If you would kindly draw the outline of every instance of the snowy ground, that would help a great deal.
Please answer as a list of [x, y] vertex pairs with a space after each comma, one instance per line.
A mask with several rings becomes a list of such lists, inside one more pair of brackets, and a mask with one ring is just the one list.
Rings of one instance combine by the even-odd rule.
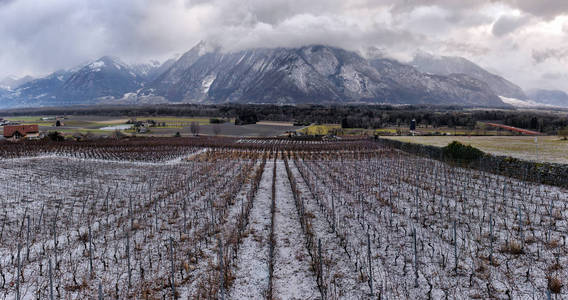
[[304, 239], [290, 186], [286, 173], [285, 167], [283, 161], [279, 161], [275, 164], [277, 169], [276, 186], [275, 235], [276, 244], [275, 249], [274, 266], [273, 292], [274, 298], [283, 299], [316, 299], [321, 298], [317, 286], [315, 278], [310, 270], [309, 254], [304, 244]]
[[242, 243], [237, 261], [237, 265], [235, 269], [236, 279], [229, 294], [232, 299], [261, 299], [266, 297], [269, 284], [269, 238], [271, 222], [270, 214], [272, 173], [269, 170], [269, 164], [268, 163], [263, 173], [258, 193], [254, 200], [253, 206], [250, 217], [248, 234]]
[[[48, 153], [38, 157], [7, 159], [0, 162], [0, 299], [15, 299], [18, 288], [22, 299], [48, 299], [51, 285], [56, 299], [91, 299], [98, 294], [99, 283], [105, 298], [163, 299], [175, 295], [180, 299], [303, 299], [434, 299], [453, 298], [543, 299], [554, 280], [566, 286], [568, 255], [565, 241], [568, 234], [568, 192], [563, 188], [541, 185], [476, 171], [458, 168], [391, 149], [278, 153], [267, 151], [222, 150], [208, 151], [194, 149], [160, 160], [129, 162], [99, 152], [95, 158], [76, 154], [70, 158]], [[560, 294], [551, 293], [559, 299], [567, 298], [567, 287], [560, 287]], [[274, 255], [270, 255], [272, 235]], [[49, 273], [50, 260], [52, 265], [51, 284]]]
[[334, 287], [329, 289], [328, 294], [329, 299], [364, 299], [369, 292], [369, 287], [366, 282], [362, 281], [357, 274], [356, 268], [340, 245], [340, 241], [335, 232], [332, 231], [330, 226], [316, 201], [312, 195], [294, 164], [291, 164], [291, 170], [297, 181], [301, 195], [304, 199], [306, 206], [308, 212], [313, 215], [312, 225], [317, 239], [322, 241], [323, 255], [326, 259], [326, 268], [324, 269], [326, 285]]

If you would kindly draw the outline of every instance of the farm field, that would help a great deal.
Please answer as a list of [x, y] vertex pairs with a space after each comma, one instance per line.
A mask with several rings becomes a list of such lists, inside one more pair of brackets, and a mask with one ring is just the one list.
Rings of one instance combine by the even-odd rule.
[[[294, 131], [301, 128], [290, 123], [278, 122], [260, 122], [256, 124], [235, 126], [233, 119], [228, 119], [226, 123], [218, 124], [210, 124], [210, 117], [175, 117], [159, 116], [157, 117], [139, 117], [138, 120], [153, 120], [159, 123], [165, 123], [167, 127], [154, 127], [150, 128], [150, 132], [142, 135], [149, 136], [172, 136], [179, 132], [182, 136], [193, 135], [190, 128], [190, 123], [197, 122], [200, 128], [200, 134], [213, 136], [218, 129], [218, 135], [227, 136], [242, 136], [263, 137], [283, 135], [288, 131]], [[82, 134], [90, 133], [98, 136], [105, 135], [112, 135], [116, 128], [127, 134], [131, 134], [134, 132], [129, 132], [126, 124], [131, 118], [124, 116], [113, 117], [93, 116], [69, 116], [63, 120], [64, 126], [56, 127], [55, 120], [42, 120], [43, 117], [50, 117], [48, 116], [24, 116], [20, 117], [7, 117], [4, 119], [25, 124], [39, 124], [41, 132], [58, 131], [65, 135]]]
[[299, 130], [299, 132], [300, 132], [307, 135], [325, 135], [329, 134], [332, 130], [337, 129], [341, 129], [341, 125], [339, 124], [322, 124], [316, 125], [318, 124], [315, 124], [308, 126]]
[[[397, 140], [401, 141], [442, 147], [447, 145], [453, 141], [456, 141], [476, 147], [485, 152], [497, 155], [509, 156], [525, 160], [537, 161], [537, 149], [534, 136], [433, 136], [383, 136], [382, 138]], [[568, 163], [568, 141], [562, 140], [557, 136], [538, 136], [538, 161], [542, 162], [561, 163]]]
[[566, 246], [568, 193], [567, 189], [521, 181], [474, 170], [459, 168], [399, 151], [368, 140], [348, 140], [333, 142], [244, 138], [202, 138], [188, 139], [133, 139], [127, 142], [107, 140], [78, 143], [73, 142], [51, 143], [41, 141], [24, 144], [0, 143], [0, 299], [92, 299], [98, 296], [115, 299], [413, 299], [475, 298], [546, 299], [548, 293], [561, 299], [568, 297], [566, 285], [568, 259]]
[[[236, 125], [230, 123], [203, 125], [200, 126], [200, 134], [211, 136], [215, 136], [215, 128], [216, 126], [220, 136], [239, 137], [245, 136], [252, 137], [270, 137], [283, 135], [289, 131], [294, 131], [302, 127], [278, 123], [274, 124], [269, 122], [261, 122], [261, 123], [245, 125]], [[178, 132], [179, 132], [183, 135], [192, 135], [190, 128], [186, 127], [187, 128], [162, 128], [152, 129], [151, 135], [171, 136]]]

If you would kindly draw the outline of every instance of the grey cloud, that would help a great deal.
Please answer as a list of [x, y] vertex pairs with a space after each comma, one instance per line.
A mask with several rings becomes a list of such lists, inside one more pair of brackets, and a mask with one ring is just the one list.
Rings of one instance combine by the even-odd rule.
[[541, 78], [547, 80], [553, 80], [564, 79], [568, 78], [568, 74], [566, 73], [553, 72], [551, 73], [546, 73], [542, 74]]
[[339, 17], [318, 17], [310, 15], [301, 15], [289, 19], [277, 25], [263, 24], [250, 28], [244, 26], [213, 32], [206, 38], [223, 46], [225, 51], [236, 51], [249, 48], [262, 47], [297, 47], [312, 44], [324, 44], [352, 50], [360, 50], [364, 47], [373, 45], [384, 46], [391, 48], [404, 47], [410, 44], [417, 44], [423, 39], [420, 35], [416, 35], [404, 30], [390, 30], [384, 24], [376, 23], [365, 28], [360, 28], [355, 24], [351, 24]]
[[442, 48], [445, 52], [456, 53], [467, 56], [481, 56], [486, 54], [491, 51], [489, 48], [474, 44], [474, 43], [458, 41], [451, 39], [439, 43], [441, 44], [440, 48]]
[[538, 64], [545, 62], [546, 60], [551, 59], [562, 60], [568, 56], [568, 49], [550, 48], [545, 48], [547, 49], [537, 50], [533, 49], [532, 53], [532, 57], [534, 61]]
[[493, 25], [492, 30], [493, 35], [500, 37], [506, 35], [515, 31], [523, 26], [529, 22], [530, 18], [527, 16], [509, 16], [505, 15], [500, 17]]
[[248, 23], [252, 20], [253, 24], [258, 22], [275, 25], [299, 14], [309, 14], [318, 15], [341, 12], [349, 1], [334, 0], [322, 1], [286, 0], [273, 0], [269, 1], [261, 0], [187, 0], [185, 3], [187, 8], [191, 8], [204, 5], [214, 7], [220, 12], [219, 17], [221, 21], [232, 25], [236, 25]]
[[547, 19], [553, 18], [559, 15], [568, 14], [568, 1], [562, 0], [505, 0], [505, 2], [527, 13]]
[[456, 11], [457, 10], [464, 10], [478, 7], [482, 5], [487, 2], [487, 0], [483, 1], [475, 0], [463, 0], [459, 1], [451, 0], [407, 0], [403, 1], [390, 1], [393, 3], [392, 10], [394, 13], [398, 13], [412, 11], [418, 7], [431, 6], [435, 6], [444, 7], [450, 10]]
[[[432, 52], [483, 59], [485, 65], [493, 65], [513, 80], [521, 74], [514, 66], [534, 67], [534, 63], [565, 56], [561, 49], [567, 38], [542, 40], [542, 50], [531, 51], [535, 38], [518, 28], [538, 25], [539, 20], [547, 20], [568, 11], [568, 1], [488, 0], [313, 0], [110, 0], [87, 1], [67, 0], [0, 0], [0, 78], [9, 74], [26, 75], [41, 75], [62, 68], [69, 68], [104, 55], [118, 56], [128, 62], [135, 62], [169, 58], [175, 53], [183, 53], [201, 40], [207, 40], [229, 51], [253, 47], [292, 47], [310, 44], [324, 44], [354, 50], [366, 51], [371, 47], [379, 48], [384, 55], [400, 58], [409, 57], [419, 48]], [[538, 64], [540, 73], [558, 71], [546, 69], [549, 64]], [[511, 17], [511, 8], [522, 11], [521, 17]], [[508, 63], [503, 63], [502, 54], [510, 57]]]
[[551, 19], [559, 15], [568, 14], [568, 1], [562, 0], [463, 0], [459, 1], [451, 0], [407, 0], [403, 1], [396, 1], [393, 7], [393, 12], [399, 12], [410, 11], [421, 6], [435, 6], [444, 7], [456, 11], [476, 9], [482, 6], [497, 3], [501, 3], [529, 14], [547, 19]]

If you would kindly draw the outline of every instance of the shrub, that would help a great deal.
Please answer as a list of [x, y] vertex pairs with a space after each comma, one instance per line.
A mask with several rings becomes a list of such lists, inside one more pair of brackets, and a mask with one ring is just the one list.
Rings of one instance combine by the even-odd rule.
[[562, 281], [558, 278], [549, 276], [548, 278], [547, 276], [548, 282], [548, 289], [549, 289], [551, 293], [558, 294], [560, 293], [563, 286]]
[[127, 136], [121, 131], [117, 129], [117, 130], [114, 131], [111, 136], [113, 137], [111, 138], [117, 139], [121, 139]]
[[65, 138], [64, 137], [60, 132], [56, 131], [50, 131], [47, 136], [49, 139], [49, 140], [58, 142], [60, 141], [64, 141]]
[[503, 253], [507, 253], [515, 255], [519, 255], [524, 253], [524, 250], [521, 244], [514, 241], [510, 241], [502, 246], [501, 250]]
[[235, 120], [235, 125], [241, 125], [256, 124], [258, 121], [258, 115], [257, 117], [256, 113], [248, 112], [250, 113], [242, 113], [237, 116]]
[[567, 140], [568, 138], [568, 127], [565, 127], [565, 128], [558, 130], [558, 135], [562, 137], [563, 140]]
[[190, 127], [191, 132], [194, 136], [198, 136], [200, 131], [200, 127], [199, 123], [194, 121], [195, 122], [191, 122]]
[[456, 141], [454, 141], [447, 146], [442, 148], [443, 154], [445, 158], [447, 158], [458, 161], [473, 161], [481, 158], [484, 154], [482, 151], [476, 148], [469, 145], [465, 145]]
[[219, 135], [221, 132], [221, 126], [220, 128], [219, 124], [214, 124], [213, 127], [213, 132], [215, 136]]

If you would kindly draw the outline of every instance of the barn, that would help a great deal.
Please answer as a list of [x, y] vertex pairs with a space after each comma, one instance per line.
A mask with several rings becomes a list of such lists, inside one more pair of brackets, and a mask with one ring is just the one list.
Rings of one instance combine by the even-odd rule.
[[39, 138], [39, 125], [5, 125], [3, 134], [5, 138], [9, 139], [32, 138]]

